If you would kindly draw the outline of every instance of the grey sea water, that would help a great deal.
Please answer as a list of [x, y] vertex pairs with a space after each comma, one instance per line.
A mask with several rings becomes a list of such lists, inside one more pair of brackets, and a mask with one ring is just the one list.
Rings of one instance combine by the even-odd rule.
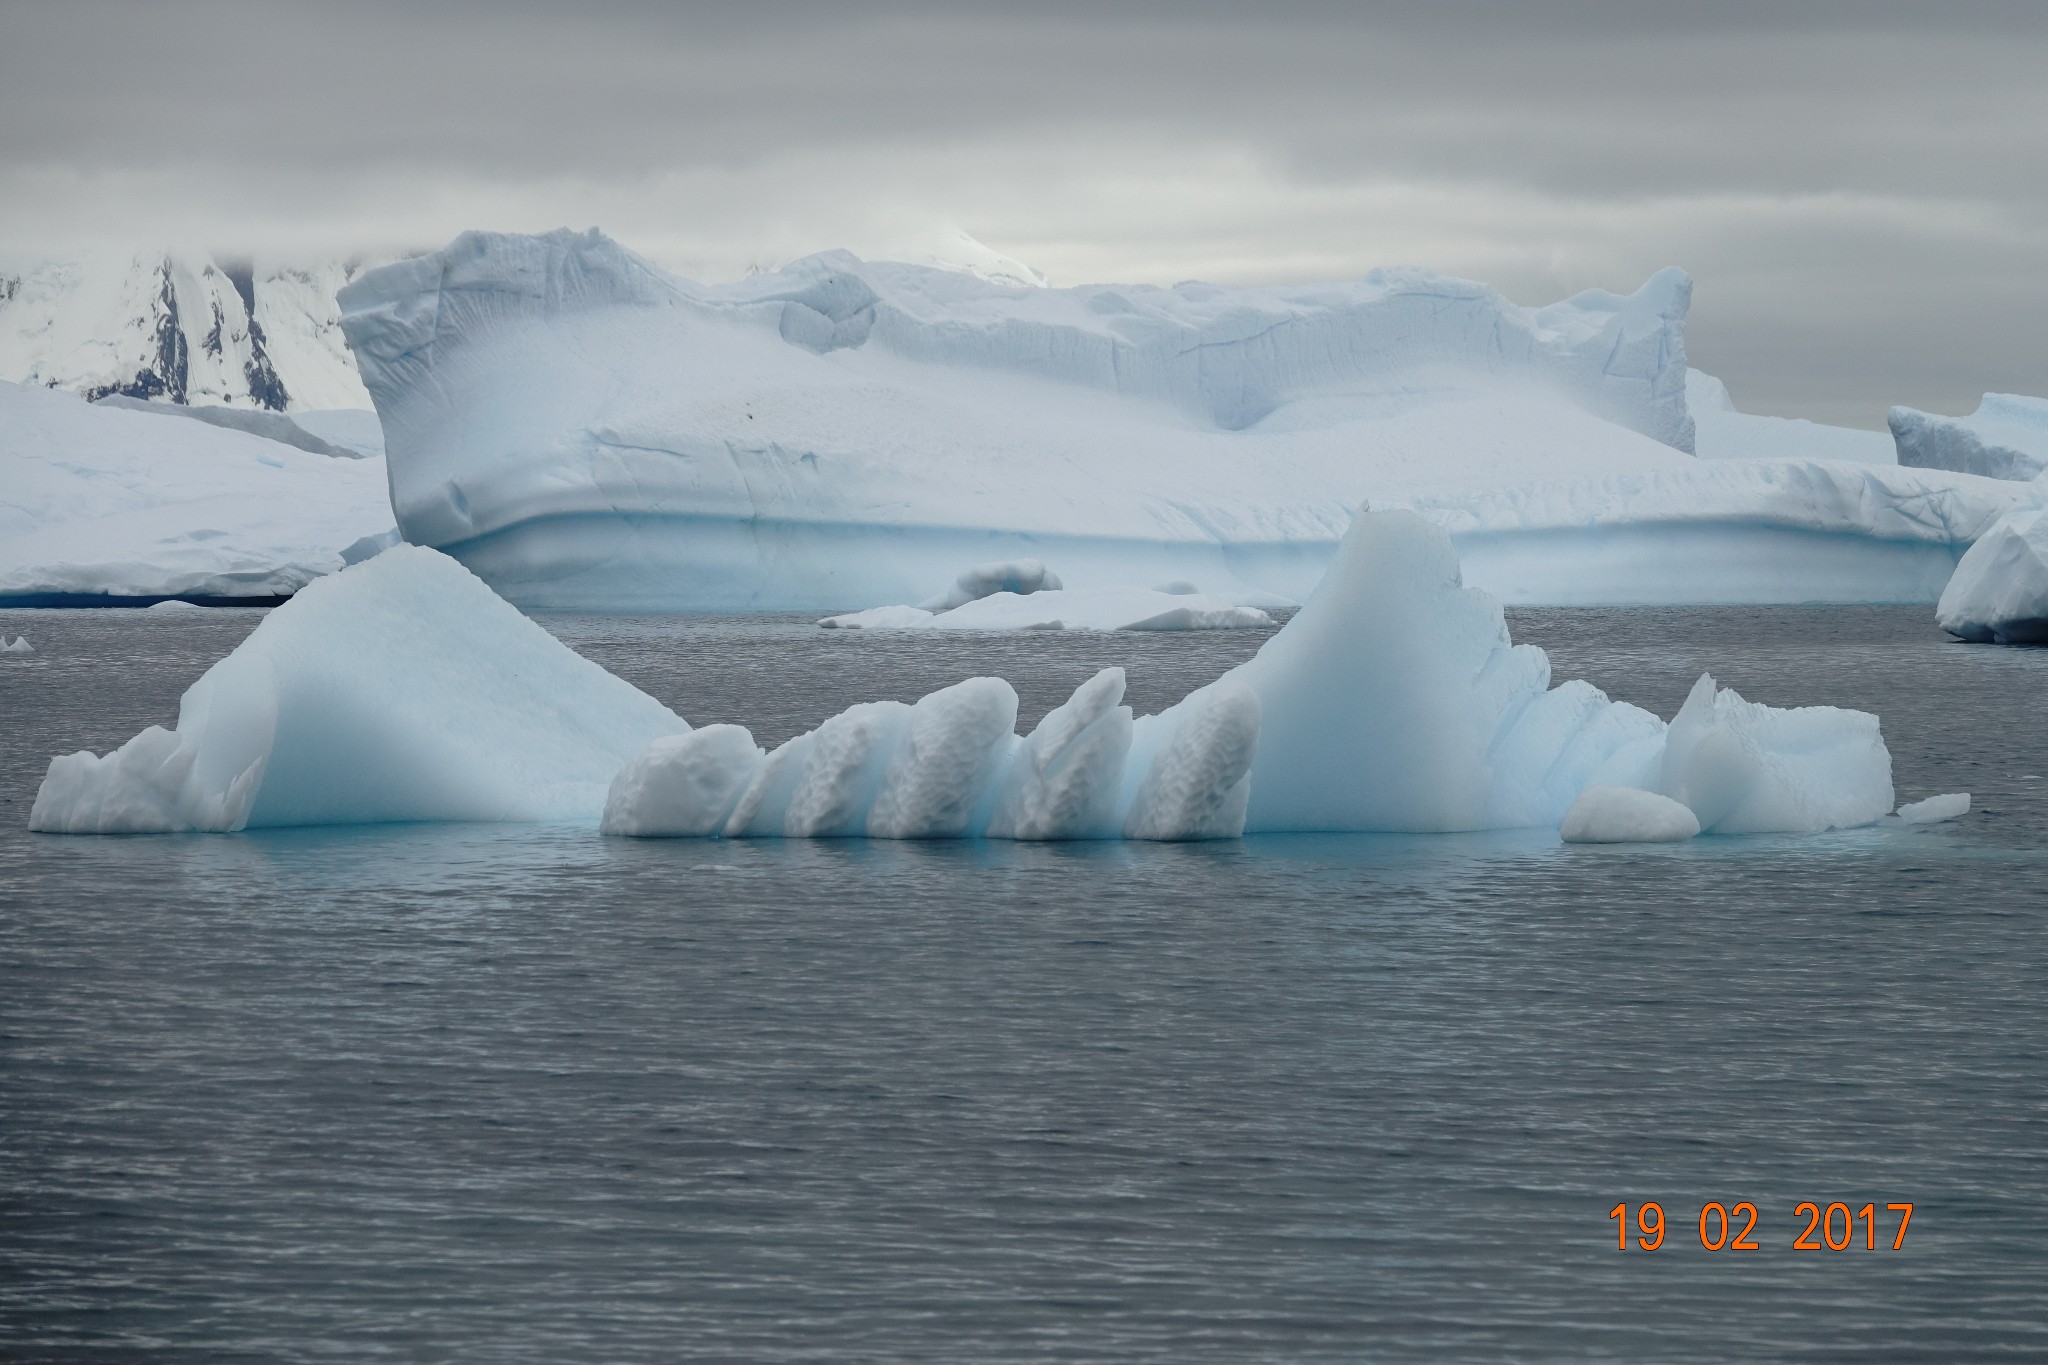
[[[1882, 715], [1902, 799], [1968, 789], [1976, 810], [1955, 824], [1641, 848], [1563, 848], [1549, 832], [1427, 838], [1315, 836], [1178, 846], [612, 841], [583, 830], [422, 826], [104, 839], [29, 836], [25, 818], [46, 758], [172, 720], [178, 692], [254, 627], [259, 613], [0, 612], [39, 652], [0, 658], [0, 1360], [450, 1360], [519, 1362], [720, 1360], [2043, 1359], [2048, 1347], [2048, 653], [1946, 643], [1921, 608], [1514, 612], [1516, 637], [1548, 647], [1556, 669], [1669, 715], [1703, 667], [1758, 701], [1855, 705]], [[560, 638], [699, 721], [740, 721], [774, 742], [860, 699], [914, 696], [978, 672], [1011, 678], [1031, 721], [1102, 664], [1125, 664], [1140, 709], [1158, 708], [1250, 653], [1258, 635], [857, 635], [780, 619], [541, 617]], [[1794, 1250], [1800, 1202], [1915, 1206], [1902, 1250], [1883, 1211], [1874, 1250]], [[1697, 1220], [1705, 1202], [1757, 1205], [1756, 1250], [1705, 1250]], [[1663, 1245], [1618, 1252], [1611, 1207], [1663, 1206]]]

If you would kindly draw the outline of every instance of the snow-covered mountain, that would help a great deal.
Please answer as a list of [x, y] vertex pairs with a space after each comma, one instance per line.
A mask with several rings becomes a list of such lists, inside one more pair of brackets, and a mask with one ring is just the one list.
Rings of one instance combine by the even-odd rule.
[[205, 254], [139, 252], [0, 263], [0, 380], [68, 390], [90, 399], [116, 394], [157, 401], [289, 411], [371, 407], [339, 327], [336, 291], [377, 261], [333, 261], [311, 265], [228, 259]]

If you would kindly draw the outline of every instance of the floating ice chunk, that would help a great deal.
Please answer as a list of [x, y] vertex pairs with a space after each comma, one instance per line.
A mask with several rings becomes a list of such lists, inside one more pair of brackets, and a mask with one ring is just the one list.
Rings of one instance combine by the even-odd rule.
[[979, 564], [961, 573], [952, 587], [921, 604], [925, 611], [936, 613], [949, 611], [973, 601], [999, 593], [1027, 595], [1043, 591], [1057, 591], [1063, 587], [1061, 579], [1037, 558]]
[[1702, 831], [1715, 833], [1812, 832], [1871, 823], [1892, 809], [1891, 761], [1874, 715], [1831, 707], [1777, 709], [1744, 700], [1732, 689], [1717, 690], [1712, 675], [1702, 674], [1667, 732], [1656, 789], [1686, 804], [1698, 818]]
[[26, 654], [35, 652], [25, 635], [16, 637], [10, 641], [4, 634], [0, 634], [0, 653], [15, 654]]
[[434, 551], [407, 545], [318, 581], [278, 608], [183, 695], [175, 732], [152, 727], [105, 757], [83, 752], [52, 760], [29, 817], [31, 829], [64, 833], [125, 833], [412, 820], [596, 820], [617, 770], [656, 737], [684, 732], [688, 725], [654, 700], [561, 644], [454, 561]]
[[767, 757], [744, 727], [720, 724], [658, 738], [627, 763], [611, 783], [600, 825], [603, 834], [634, 836], [698, 837], [720, 834], [738, 800], [764, 765]]
[[1934, 823], [1955, 819], [1970, 812], [1971, 800], [1969, 793], [1951, 793], [1930, 797], [1917, 802], [1901, 805], [1897, 813], [1900, 819], [1908, 824]]
[[791, 739], [771, 751], [736, 804], [723, 832], [726, 837], [764, 837], [783, 835], [790, 800], [803, 773], [815, 732], [807, 732]]
[[866, 822], [869, 835], [891, 838], [953, 838], [967, 832], [990, 792], [993, 778], [1018, 741], [1014, 733], [1018, 703], [1015, 691], [1004, 679], [974, 678], [925, 696], [912, 707], [908, 729], [896, 748]]
[[907, 726], [912, 708], [897, 701], [859, 703], [831, 718], [810, 733], [803, 767], [792, 787], [781, 831], [789, 837], [826, 837], [864, 833], [866, 812], [877, 796], [893, 750]]
[[1116, 807], [1133, 732], [1132, 710], [1121, 703], [1125, 687], [1124, 670], [1111, 666], [1080, 685], [1069, 700], [1047, 714], [1016, 749], [1002, 776], [997, 804], [988, 827], [989, 836], [1023, 840], [1044, 840], [1114, 837]]
[[173, 613], [184, 612], [203, 612], [209, 609], [200, 605], [179, 599], [173, 598], [151, 604], [145, 610], [153, 612]]
[[1960, 638], [1980, 643], [2021, 644], [2048, 643], [2048, 514], [2036, 508], [2010, 513], [1994, 525], [1960, 560], [1936, 607], [1936, 619], [1941, 628]]
[[905, 605], [891, 605], [828, 617], [817, 621], [818, 626], [829, 629], [908, 629], [929, 626], [934, 614], [921, 608]]
[[2048, 399], [2007, 394], [1986, 393], [1973, 414], [1956, 419], [1901, 406], [1890, 409], [1888, 419], [1896, 444], [1898, 462], [1902, 465], [1961, 472], [2009, 480], [2033, 480], [2048, 467]]
[[1204, 594], [1171, 594], [1149, 589], [1107, 588], [1040, 591], [1027, 597], [1000, 592], [930, 618], [930, 628], [952, 630], [1004, 630], [1035, 629], [1164, 631], [1267, 628], [1275, 623], [1265, 612]]
[[1123, 827], [1126, 838], [1156, 840], [1192, 840], [1239, 837], [1244, 829], [1252, 764], [1259, 742], [1261, 711], [1258, 696], [1241, 681], [1227, 677], [1183, 701], [1174, 731], [1150, 764]]
[[1028, 594], [1000, 591], [939, 612], [905, 606], [890, 606], [825, 618], [817, 623], [825, 628], [974, 630], [978, 631], [1071, 630], [1164, 631], [1267, 628], [1275, 623], [1263, 610], [1196, 592], [1189, 584], [1186, 591], [1116, 587], [1085, 589], [1042, 589]]
[[1631, 843], [1676, 842], [1692, 838], [1700, 832], [1700, 821], [1685, 804], [1656, 793], [1634, 788], [1611, 786], [1588, 786], [1568, 810], [1560, 826], [1560, 837], [1566, 843]]
[[1280, 594], [1259, 589], [1242, 589], [1229, 594], [1229, 600], [1237, 606], [1256, 608], [1269, 612], [1298, 610], [1301, 605], [1299, 601]]

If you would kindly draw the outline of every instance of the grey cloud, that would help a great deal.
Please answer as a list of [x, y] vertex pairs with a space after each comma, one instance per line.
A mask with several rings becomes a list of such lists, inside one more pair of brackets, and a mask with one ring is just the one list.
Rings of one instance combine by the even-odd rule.
[[94, 216], [296, 241], [327, 227], [416, 243], [466, 224], [527, 227], [596, 221], [676, 261], [722, 264], [886, 236], [893, 226], [944, 216], [1049, 269], [1169, 280], [1203, 272], [1272, 280], [1409, 259], [1492, 280], [1528, 302], [1595, 284], [1620, 288], [1671, 261], [1696, 273], [1695, 354], [1752, 406], [1878, 424], [1888, 401], [1962, 409], [1985, 387], [2048, 388], [2048, 157], [2048, 7], [2033, 3], [1630, 3], [1584, 0], [1387, 4], [816, 4], [259, 4], [251, 0], [0, 0], [0, 239], [85, 229]]

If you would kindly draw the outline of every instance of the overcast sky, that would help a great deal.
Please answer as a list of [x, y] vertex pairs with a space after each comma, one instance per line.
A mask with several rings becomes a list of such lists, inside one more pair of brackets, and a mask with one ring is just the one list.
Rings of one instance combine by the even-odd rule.
[[828, 4], [526, 3], [360, 4], [249, 0], [0, 0], [0, 245], [57, 254], [91, 243], [191, 245], [303, 255], [437, 245], [461, 228], [599, 227], [670, 267], [717, 279], [835, 245], [884, 256], [954, 225], [1066, 284], [1094, 281], [1306, 281], [1354, 276], [1380, 264], [1421, 264], [1496, 284], [1521, 303], [1543, 303], [1592, 285], [1628, 291], [1660, 265], [1682, 264], [1697, 280], [1689, 343], [1693, 364], [1724, 376], [1742, 407], [1879, 427], [1890, 402], [1963, 412], [1984, 389], [2048, 393], [2048, 3], [1609, 3], [1604, 0], [1315, 4]]

